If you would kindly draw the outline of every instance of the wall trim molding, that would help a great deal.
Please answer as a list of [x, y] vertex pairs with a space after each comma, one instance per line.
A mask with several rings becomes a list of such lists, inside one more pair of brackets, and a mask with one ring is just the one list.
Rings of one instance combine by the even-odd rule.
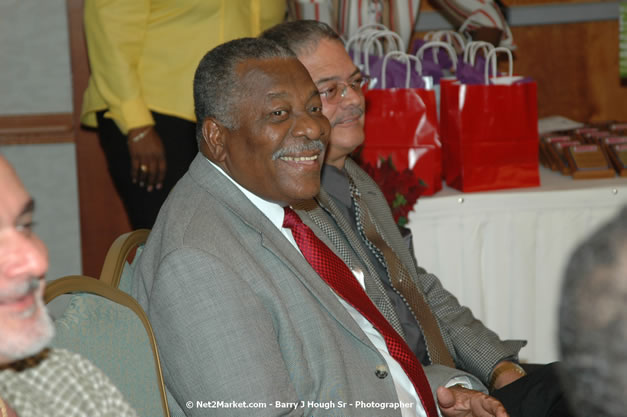
[[42, 114], [4, 115], [0, 115], [0, 146], [7, 145], [41, 144], [62, 143], [74, 142], [74, 131], [73, 126], [72, 113], [44, 113]]

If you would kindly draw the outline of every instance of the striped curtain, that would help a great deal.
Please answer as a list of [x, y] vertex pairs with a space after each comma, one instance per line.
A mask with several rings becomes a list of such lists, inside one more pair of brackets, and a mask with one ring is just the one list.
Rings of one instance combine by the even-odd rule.
[[346, 40], [356, 33], [358, 28], [368, 24], [379, 23], [383, 24], [400, 35], [406, 45], [409, 43], [420, 6], [420, 0], [288, 0], [288, 7], [290, 19], [312, 19], [322, 21], [328, 24], [333, 28]]
[[[358, 28], [368, 24], [379, 23], [383, 24], [400, 35], [406, 45], [408, 45], [418, 17], [421, 0], [287, 0], [290, 20], [311, 19], [325, 22], [333, 28], [346, 40], [356, 33]], [[450, 19], [456, 28], [462, 27], [464, 30], [471, 31], [481, 27], [497, 28], [503, 30], [503, 35], [500, 45], [511, 48], [513, 44], [513, 37], [509, 27], [495, 0], [432, 0], [432, 4], [437, 7], [439, 11]], [[420, 26], [415, 29], [420, 31]]]
[[511, 31], [499, 7], [494, 0], [433, 0], [433, 2], [441, 13], [448, 17], [456, 27], [466, 31], [472, 31], [480, 27], [496, 28], [502, 30], [503, 34], [499, 46], [512, 48], [514, 44]]

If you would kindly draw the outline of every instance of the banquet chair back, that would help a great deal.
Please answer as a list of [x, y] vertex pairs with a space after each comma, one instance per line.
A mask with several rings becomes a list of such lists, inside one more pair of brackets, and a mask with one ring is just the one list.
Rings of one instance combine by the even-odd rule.
[[88, 359], [106, 374], [140, 416], [150, 417], [159, 416], [170, 417], [157, 346], [152, 329], [145, 313], [139, 304], [127, 294], [96, 279], [84, 276], [68, 276], [50, 282], [43, 297], [46, 303], [63, 294], [73, 293], [69, 305], [64, 314], [55, 321], [56, 334], [52, 343], [53, 347], [66, 349], [79, 354]]
[[106, 255], [99, 279], [102, 282], [115, 288], [118, 288], [127, 293], [130, 293], [130, 289], [133, 269], [147, 239], [150, 232], [150, 229], [139, 229], [134, 231], [122, 234], [111, 245]]

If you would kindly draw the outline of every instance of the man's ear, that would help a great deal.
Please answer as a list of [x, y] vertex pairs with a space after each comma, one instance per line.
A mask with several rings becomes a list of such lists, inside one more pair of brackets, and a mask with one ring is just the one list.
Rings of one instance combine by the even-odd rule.
[[225, 147], [225, 142], [228, 131], [219, 121], [211, 117], [208, 117], [203, 121], [202, 130], [204, 146], [201, 144], [206, 150], [207, 156], [214, 162], [218, 163], [224, 161], [226, 152]]

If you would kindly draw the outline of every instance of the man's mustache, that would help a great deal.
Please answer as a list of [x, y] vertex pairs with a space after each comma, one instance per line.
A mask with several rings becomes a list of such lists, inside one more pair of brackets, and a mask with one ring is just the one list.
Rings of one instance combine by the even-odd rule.
[[299, 154], [300, 153], [310, 151], [317, 151], [321, 152], [326, 148], [323, 142], [318, 139], [299, 144], [287, 146], [276, 151], [272, 156], [273, 160], [286, 156]]
[[360, 118], [364, 114], [364, 110], [358, 106], [353, 106], [345, 111], [335, 118], [332, 123], [332, 127], [347, 120], [355, 118]]
[[41, 284], [41, 279], [38, 277], [32, 277], [27, 280], [13, 287], [13, 288], [0, 291], [0, 304], [9, 300], [15, 300], [25, 296], [30, 293], [38, 289]]

